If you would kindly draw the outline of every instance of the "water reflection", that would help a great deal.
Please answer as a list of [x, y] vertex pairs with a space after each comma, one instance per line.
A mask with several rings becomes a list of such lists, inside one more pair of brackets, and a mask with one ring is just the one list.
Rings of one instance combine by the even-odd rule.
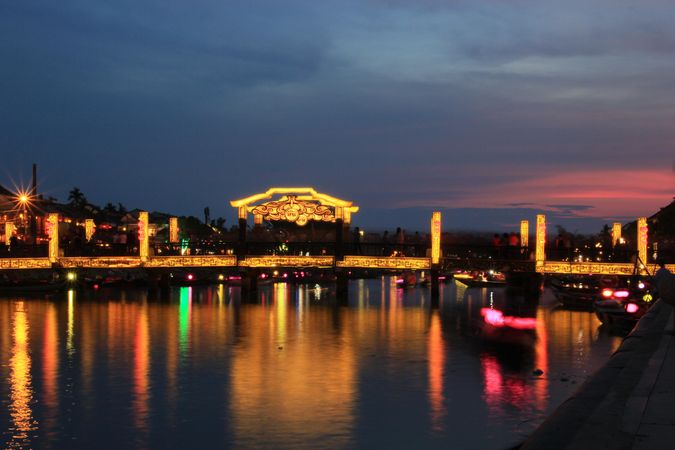
[[242, 447], [314, 447], [326, 445], [329, 441], [331, 447], [347, 446], [354, 417], [357, 366], [349, 332], [345, 328], [334, 329], [333, 314], [343, 315], [343, 311], [317, 310], [304, 323], [304, 333], [299, 333], [300, 321], [288, 321], [288, 284], [276, 284], [272, 289], [273, 308], [249, 308], [242, 312], [248, 325], [247, 339], [239, 344], [233, 354], [229, 403], [233, 420], [234, 443]]
[[33, 415], [32, 404], [34, 395], [31, 374], [31, 360], [29, 346], [29, 325], [27, 313], [24, 307], [24, 302], [18, 301], [15, 306], [13, 329], [13, 338], [12, 355], [10, 361], [10, 376], [9, 381], [11, 392], [10, 414], [13, 427], [9, 429], [11, 435], [7, 444], [8, 448], [25, 448], [30, 447], [32, 434], [38, 428], [38, 424]]
[[[243, 302], [238, 286], [178, 287], [167, 297], [149, 299], [145, 290], [100, 291], [94, 295], [71, 292], [58, 299], [0, 299], [0, 358], [8, 363], [0, 367], [0, 428], [7, 431], [2, 439], [15, 447], [67, 447], [75, 441], [79, 448], [314, 447], [503, 448], [518, 442], [526, 431], [522, 423], [534, 426], [605, 360], [621, 340], [598, 332], [599, 323], [591, 313], [543, 307], [516, 290], [468, 288], [451, 283], [442, 286], [440, 308], [430, 307], [428, 290], [399, 288], [393, 277], [351, 282], [348, 306], [336, 300], [332, 286], [276, 284], [261, 287], [256, 298]], [[544, 372], [540, 377], [532, 374], [536, 368]], [[488, 326], [502, 331], [486, 332]]]
[[179, 345], [181, 358], [186, 357], [188, 349], [192, 307], [192, 287], [180, 287], [179, 314]]
[[133, 402], [134, 422], [136, 428], [139, 433], [143, 433], [147, 432], [147, 422], [149, 411], [149, 399], [150, 355], [150, 337], [148, 327], [148, 318], [147, 305], [142, 305], [138, 314], [136, 329], [134, 339], [134, 367], [133, 371], [134, 389], [134, 398]]
[[46, 416], [51, 419], [44, 424], [47, 434], [52, 433], [57, 426], [56, 417], [58, 409], [59, 371], [59, 348], [57, 313], [56, 306], [50, 303], [47, 307], [45, 314], [44, 336], [42, 349], [43, 353], [43, 374], [42, 378], [43, 394], [43, 403], [47, 411]]
[[66, 347], [69, 357], [73, 356], [74, 348], [74, 313], [75, 293], [73, 289], [69, 289], [67, 293], [67, 334]]
[[446, 413], [444, 403], [444, 396], [443, 391], [444, 387], [445, 345], [442, 334], [441, 323], [440, 318], [438, 314], [432, 314], [429, 330], [428, 356], [429, 366], [429, 397], [431, 408], [431, 417], [432, 429], [435, 431], [444, 431], [444, 420]]

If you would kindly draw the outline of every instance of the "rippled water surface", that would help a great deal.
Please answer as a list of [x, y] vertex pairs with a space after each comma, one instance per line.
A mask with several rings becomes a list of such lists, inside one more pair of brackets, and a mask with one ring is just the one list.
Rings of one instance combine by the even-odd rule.
[[[428, 288], [397, 289], [392, 277], [351, 282], [348, 302], [336, 300], [330, 287], [278, 284], [262, 287], [256, 297], [244, 303], [238, 287], [223, 286], [174, 288], [166, 299], [143, 290], [104, 290], [93, 293], [71, 292], [43, 298], [0, 297], [0, 443], [9, 448], [261, 448], [507, 448], [519, 442], [608, 358], [621, 339], [603, 333], [592, 313], [557, 309], [548, 290], [537, 300], [504, 289], [468, 288], [458, 282], [442, 285], [439, 308], [432, 308]], [[533, 374], [535, 368], [545, 372], [541, 377]], [[503, 328], [503, 321], [517, 326]]]

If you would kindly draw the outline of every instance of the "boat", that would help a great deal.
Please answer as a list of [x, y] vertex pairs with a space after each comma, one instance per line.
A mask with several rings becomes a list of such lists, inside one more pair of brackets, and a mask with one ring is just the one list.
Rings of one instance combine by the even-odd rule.
[[640, 283], [632, 289], [624, 288], [615, 289], [607, 288], [603, 289], [600, 298], [594, 302], [593, 306], [596, 315], [603, 325], [616, 329], [628, 330], [632, 329], [639, 319], [646, 313], [653, 303], [653, 297], [648, 286], [643, 283]]
[[506, 278], [504, 274], [500, 272], [489, 270], [491, 271], [467, 272], [462, 272], [453, 274], [454, 279], [470, 287], [502, 287], [506, 286]]
[[576, 309], [581, 309], [592, 310], [594, 302], [599, 298], [601, 290], [601, 283], [596, 277], [590, 276], [566, 276], [564, 277], [555, 277], [551, 279], [550, 285], [557, 300], [565, 307]]

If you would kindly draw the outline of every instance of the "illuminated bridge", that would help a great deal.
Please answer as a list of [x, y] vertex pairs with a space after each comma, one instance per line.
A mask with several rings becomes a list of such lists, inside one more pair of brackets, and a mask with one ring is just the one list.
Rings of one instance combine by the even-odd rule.
[[[360, 209], [351, 202], [320, 193], [312, 188], [271, 188], [265, 192], [229, 202], [238, 210], [239, 232], [238, 241], [200, 250], [200, 254], [189, 254], [180, 244], [177, 218], [173, 217], [168, 220], [169, 238], [167, 243], [150, 243], [149, 212], [140, 211], [137, 225], [138, 243], [135, 254], [115, 255], [67, 256], [59, 246], [59, 224], [62, 219], [58, 214], [48, 214], [45, 220], [45, 231], [48, 238], [44, 257], [0, 257], [0, 270], [53, 269], [115, 269], [230, 268], [241, 273], [258, 269], [286, 268], [334, 270], [339, 273], [344, 270], [357, 269], [377, 271], [431, 271], [433, 276], [441, 271], [486, 269], [530, 273], [631, 275], [638, 273], [653, 273], [656, 264], [648, 262], [648, 226], [645, 218], [639, 218], [633, 262], [588, 262], [547, 260], [546, 255], [546, 220], [544, 215], [538, 215], [534, 235], [534, 245], [530, 247], [530, 232], [528, 220], [521, 223], [518, 248], [497, 252], [488, 248], [441, 246], [441, 212], [433, 212], [430, 225], [431, 243], [411, 245], [412, 251], [405, 252], [396, 242], [371, 244], [347, 242], [352, 215]], [[288, 247], [281, 252], [276, 243], [255, 241], [255, 236], [266, 221], [294, 224], [301, 228], [315, 224], [331, 231], [334, 242], [319, 244], [309, 242], [288, 244], [300, 248], [299, 253]], [[94, 220], [85, 220], [86, 240], [91, 239], [95, 229]], [[619, 242], [621, 231], [621, 224], [614, 224], [612, 241]], [[8, 222], [5, 226], [5, 240], [9, 247], [13, 224]], [[253, 227], [248, 237], [248, 216], [253, 215]], [[416, 256], [403, 256], [412, 253]]]

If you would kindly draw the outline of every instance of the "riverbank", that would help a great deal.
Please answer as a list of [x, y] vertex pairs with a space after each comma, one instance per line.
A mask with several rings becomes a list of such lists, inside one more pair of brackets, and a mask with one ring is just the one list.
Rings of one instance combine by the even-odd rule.
[[599, 370], [547, 419], [522, 446], [522, 450], [555, 449], [648, 449], [671, 448], [675, 439], [675, 338], [670, 317], [674, 310], [659, 300], [641, 320], [604, 367]]

